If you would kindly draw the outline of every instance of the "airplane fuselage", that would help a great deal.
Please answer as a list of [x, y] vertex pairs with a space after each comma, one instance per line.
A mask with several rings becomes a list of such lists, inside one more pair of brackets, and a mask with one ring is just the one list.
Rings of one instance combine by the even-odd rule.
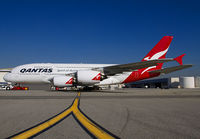
[[[65, 76], [76, 73], [76, 72], [89, 70], [97, 68], [102, 68], [108, 66], [117, 65], [115, 64], [53, 64], [49, 63], [45, 64], [46, 63], [41, 63], [39, 64], [28, 64], [19, 66], [15, 68], [9, 73], [5, 75], [4, 79], [11, 82], [18, 83], [51, 83], [52, 79], [56, 76]], [[158, 76], [158, 73], [157, 75], [141, 74], [141, 70], [137, 70], [132, 72], [127, 72], [115, 75], [115, 76], [108, 77], [108, 78], [104, 80], [99, 82], [98, 85], [116, 84], [132, 82], [135, 81], [152, 77]], [[81, 85], [85, 85], [82, 82]]]

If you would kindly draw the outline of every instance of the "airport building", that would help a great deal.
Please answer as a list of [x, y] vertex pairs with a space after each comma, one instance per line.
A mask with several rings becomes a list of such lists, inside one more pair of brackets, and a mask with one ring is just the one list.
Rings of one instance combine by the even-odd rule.
[[195, 77], [193, 76], [191, 77], [174, 77], [164, 78], [160, 78], [145, 80], [135, 82], [127, 84], [126, 83], [126, 87], [133, 88], [164, 88], [162, 89], [167, 88], [200, 88], [200, 78], [199, 76]]

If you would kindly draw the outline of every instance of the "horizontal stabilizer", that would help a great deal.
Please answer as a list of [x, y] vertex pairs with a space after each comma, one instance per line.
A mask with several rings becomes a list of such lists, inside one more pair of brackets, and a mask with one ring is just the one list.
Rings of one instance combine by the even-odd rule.
[[151, 73], [155, 73], [166, 74], [176, 71], [191, 67], [193, 66], [191, 65], [178, 65], [180, 66], [171, 67], [158, 70], [150, 71], [148, 72]]
[[176, 61], [181, 65], [183, 65], [182, 58], [186, 55], [184, 54], [183, 54], [173, 59]]

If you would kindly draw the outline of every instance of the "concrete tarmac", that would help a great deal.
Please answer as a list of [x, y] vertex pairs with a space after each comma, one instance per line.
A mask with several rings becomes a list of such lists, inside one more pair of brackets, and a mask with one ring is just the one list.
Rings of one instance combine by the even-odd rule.
[[[80, 103], [79, 107], [84, 114], [107, 131], [120, 138], [126, 139], [139, 138], [196, 138], [196, 139], [200, 138], [200, 89], [123, 89], [123, 90], [92, 92], [81, 92]], [[78, 92], [64, 91], [44, 91], [40, 90], [18, 91], [12, 91], [0, 90], [0, 138], [6, 138], [32, 127], [56, 115], [70, 106], [74, 100]], [[34, 138], [43, 139], [54, 139], [56, 138], [61, 139], [65, 138], [70, 139], [86, 139], [91, 138], [93, 133], [88, 133], [87, 129], [85, 129], [81, 123], [77, 122], [77, 119], [72, 116], [74, 115], [69, 115], [53, 126], [38, 134]]]

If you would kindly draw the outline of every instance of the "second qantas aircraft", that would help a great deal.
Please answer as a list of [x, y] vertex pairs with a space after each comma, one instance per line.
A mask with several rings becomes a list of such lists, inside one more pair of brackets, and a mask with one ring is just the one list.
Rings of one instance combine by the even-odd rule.
[[[172, 36], [164, 36], [152, 50], [143, 58], [141, 62], [132, 63], [126, 64], [55, 64], [45, 63], [20, 65], [20, 66], [14, 68], [8, 73], [4, 76], [4, 80], [8, 82], [16, 83], [20, 84], [21, 83], [48, 83], [54, 85], [52, 86], [61, 87], [84, 86], [96, 86], [116, 84], [127, 83], [145, 79], [155, 77], [164, 74], [190, 67], [193, 65], [182, 65], [182, 58], [184, 54], [175, 58], [167, 58], [165, 57], [168, 50], [171, 42], [173, 38]], [[169, 62], [171, 61], [176, 61], [180, 64], [178, 66], [166, 68], [162, 68], [164, 62]]]

